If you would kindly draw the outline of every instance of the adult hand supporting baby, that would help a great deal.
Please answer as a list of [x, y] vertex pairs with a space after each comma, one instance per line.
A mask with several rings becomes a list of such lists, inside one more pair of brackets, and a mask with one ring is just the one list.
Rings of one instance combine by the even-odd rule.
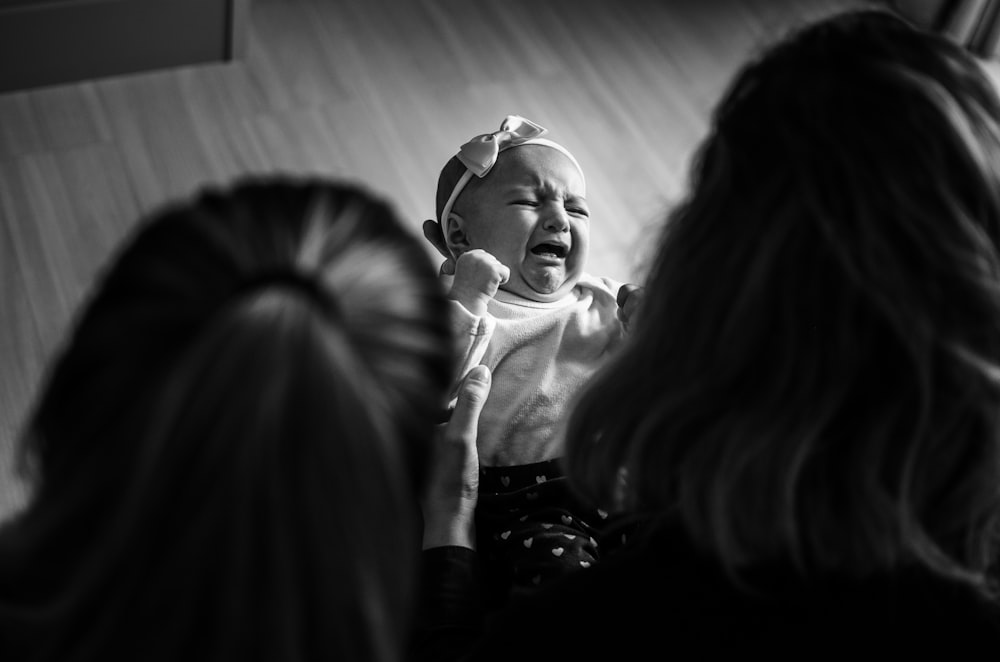
[[490, 391], [491, 373], [487, 367], [480, 365], [471, 370], [460, 387], [456, 405], [449, 422], [440, 426], [434, 442], [432, 462], [428, 484], [422, 504], [424, 519], [423, 549], [445, 546], [459, 546], [475, 549], [474, 513], [478, 497], [479, 468], [476, 444], [479, 418]]
[[424, 237], [432, 244], [445, 259], [440, 268], [440, 274], [445, 275], [451, 275], [455, 273], [455, 262], [451, 255], [446, 242], [440, 222], [433, 219], [428, 219], [423, 222], [422, 229]]
[[628, 329], [640, 304], [643, 292], [643, 287], [632, 284], [624, 284], [619, 289], [617, 296], [617, 303], [619, 307], [618, 313], [618, 317], [624, 326]]

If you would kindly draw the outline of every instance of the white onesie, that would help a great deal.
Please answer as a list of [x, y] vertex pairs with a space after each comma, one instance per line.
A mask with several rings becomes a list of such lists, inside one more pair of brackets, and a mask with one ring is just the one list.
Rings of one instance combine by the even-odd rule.
[[560, 420], [575, 394], [624, 337], [623, 327], [617, 316], [616, 296], [620, 284], [608, 279], [584, 275], [572, 292], [559, 301], [547, 303], [535, 302], [502, 290], [489, 302], [487, 315], [476, 317], [459, 303], [452, 300], [452, 318], [459, 345], [460, 380], [476, 365], [485, 364], [492, 372], [492, 388], [480, 418], [478, 441], [479, 459], [482, 466], [508, 466], [533, 463], [555, 458], [562, 454], [563, 443], [559, 431]]

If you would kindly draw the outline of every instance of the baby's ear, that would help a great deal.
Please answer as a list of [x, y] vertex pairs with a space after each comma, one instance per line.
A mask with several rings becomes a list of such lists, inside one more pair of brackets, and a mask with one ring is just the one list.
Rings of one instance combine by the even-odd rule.
[[457, 213], [451, 212], [446, 220], [447, 225], [444, 229], [445, 247], [448, 252], [445, 256], [455, 256], [456, 258], [470, 249], [471, 245], [467, 235], [465, 220]]

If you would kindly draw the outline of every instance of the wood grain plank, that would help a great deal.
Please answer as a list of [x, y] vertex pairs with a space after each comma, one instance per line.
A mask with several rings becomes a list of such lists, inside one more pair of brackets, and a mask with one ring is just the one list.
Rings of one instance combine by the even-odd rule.
[[45, 149], [45, 145], [42, 128], [34, 115], [31, 106], [33, 94], [25, 92], [0, 94], [0, 160], [38, 151]]
[[58, 150], [86, 145], [103, 143], [111, 141], [111, 133], [94, 83], [75, 84], [45, 88], [30, 94], [31, 109], [43, 131], [45, 139], [44, 146], [46, 150]]

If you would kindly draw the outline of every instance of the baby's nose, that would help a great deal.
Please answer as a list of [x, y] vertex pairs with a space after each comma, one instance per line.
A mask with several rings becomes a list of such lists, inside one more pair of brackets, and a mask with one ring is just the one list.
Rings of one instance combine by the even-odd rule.
[[543, 221], [543, 227], [547, 230], [553, 232], [561, 232], [566, 231], [569, 227], [569, 221], [566, 211], [560, 207], [550, 209]]

